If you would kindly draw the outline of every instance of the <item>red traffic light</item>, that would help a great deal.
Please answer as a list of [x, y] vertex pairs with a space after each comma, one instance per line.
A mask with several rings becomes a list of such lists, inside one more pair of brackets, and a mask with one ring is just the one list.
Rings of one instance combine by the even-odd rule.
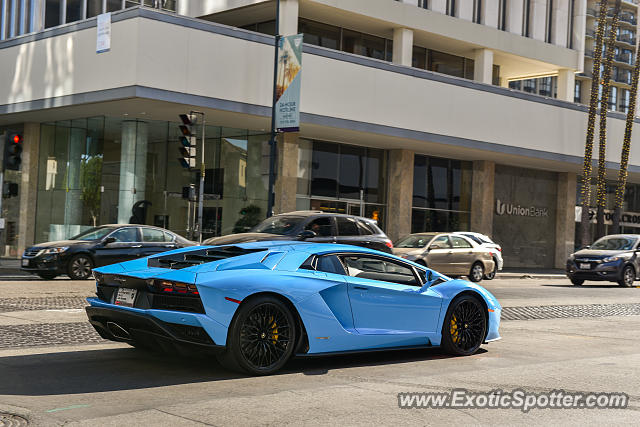
[[15, 134], [12, 139], [12, 142], [16, 144], [20, 144], [22, 141], [22, 136], [18, 134]]

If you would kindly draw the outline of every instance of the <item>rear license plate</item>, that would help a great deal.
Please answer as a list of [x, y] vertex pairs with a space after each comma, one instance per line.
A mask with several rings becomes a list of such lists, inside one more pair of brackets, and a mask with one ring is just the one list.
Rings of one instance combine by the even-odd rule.
[[115, 302], [114, 304], [129, 307], [133, 307], [137, 291], [136, 289], [124, 288], [119, 288], [118, 291]]
[[579, 264], [580, 269], [589, 269], [591, 268], [591, 264], [587, 263], [580, 263], [580, 266]]
[[22, 266], [25, 267], [29, 266], [29, 260], [27, 259], [22, 259]]

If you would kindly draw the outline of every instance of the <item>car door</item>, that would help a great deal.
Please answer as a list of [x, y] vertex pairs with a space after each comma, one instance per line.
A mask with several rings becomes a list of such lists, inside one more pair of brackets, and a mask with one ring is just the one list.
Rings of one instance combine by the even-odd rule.
[[428, 245], [428, 253], [426, 259], [428, 267], [439, 272], [446, 274], [454, 274], [451, 263], [451, 244], [448, 235], [438, 235]]
[[453, 235], [449, 236], [452, 248], [451, 249], [451, 256], [450, 261], [452, 265], [452, 269], [454, 269], [456, 274], [468, 274], [475, 259], [475, 255], [473, 251], [473, 247], [471, 243], [461, 236]]
[[142, 241], [142, 246], [139, 251], [138, 257], [145, 257], [177, 248], [176, 247], [175, 243], [171, 241], [167, 241], [167, 233], [166, 233], [159, 229], [148, 227], [141, 227]]
[[328, 215], [324, 216], [311, 218], [309, 222], [304, 227], [304, 231], [309, 230], [315, 232], [317, 237], [308, 238], [304, 241], [320, 243], [335, 243], [336, 239], [336, 234], [334, 217]]
[[347, 272], [348, 291], [355, 329], [362, 334], [422, 334], [436, 332], [441, 306], [441, 297], [428, 288], [423, 289], [424, 284], [412, 266], [387, 257], [362, 254], [348, 254], [339, 256]]
[[104, 241], [111, 238], [115, 240], [111, 242], [99, 245], [95, 250], [94, 256], [97, 266], [101, 266], [131, 260], [137, 258], [142, 245], [139, 228], [137, 227], [123, 227], [114, 231], [106, 236]]

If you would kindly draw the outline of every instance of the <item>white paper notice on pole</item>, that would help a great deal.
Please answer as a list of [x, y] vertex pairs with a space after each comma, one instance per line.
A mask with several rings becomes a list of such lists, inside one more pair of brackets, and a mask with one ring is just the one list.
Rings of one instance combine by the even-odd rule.
[[111, 34], [111, 13], [105, 13], [97, 16], [97, 36], [96, 53], [101, 53], [106, 52], [110, 50]]

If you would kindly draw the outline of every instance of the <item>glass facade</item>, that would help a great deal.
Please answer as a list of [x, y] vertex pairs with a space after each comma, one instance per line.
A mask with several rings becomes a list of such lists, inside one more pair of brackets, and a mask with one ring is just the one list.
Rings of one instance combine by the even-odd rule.
[[470, 223], [472, 172], [472, 166], [471, 162], [438, 158], [419, 155], [414, 155], [414, 168], [412, 222], [412, 233], [429, 231], [442, 232], [468, 230]]
[[[199, 185], [199, 173], [185, 169], [179, 163], [178, 123], [144, 120], [130, 120], [107, 117], [90, 118], [42, 124], [38, 170], [36, 228], [35, 242], [65, 239], [95, 225], [114, 223], [143, 223], [167, 228], [189, 238], [194, 238], [195, 203], [183, 198], [183, 189], [191, 184]], [[265, 216], [267, 199], [268, 163], [262, 160], [268, 153], [268, 135], [254, 133], [246, 130], [212, 126], [207, 126], [206, 133], [205, 159], [206, 169], [204, 193], [203, 238], [245, 230], [251, 226], [240, 213], [250, 207], [256, 223]], [[198, 154], [202, 142], [198, 138]]]
[[299, 147], [298, 181], [297, 188], [297, 209], [309, 209], [352, 214], [365, 216], [377, 220], [380, 227], [384, 229], [385, 221], [387, 155], [385, 150], [320, 141], [301, 140]]

